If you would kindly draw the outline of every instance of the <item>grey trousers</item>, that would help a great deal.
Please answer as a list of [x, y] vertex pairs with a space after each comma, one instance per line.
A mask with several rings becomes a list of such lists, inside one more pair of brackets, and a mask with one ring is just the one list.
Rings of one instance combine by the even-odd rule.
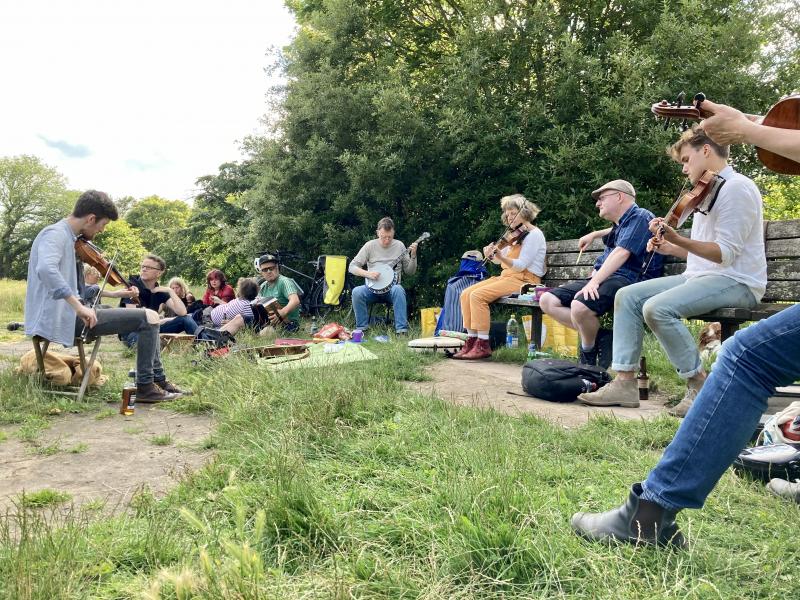
[[[98, 306], [96, 311], [97, 323], [95, 327], [89, 330], [88, 335], [91, 339], [105, 335], [116, 334], [126, 335], [132, 332], [138, 332], [136, 374], [136, 381], [137, 385], [147, 384], [166, 379], [160, 355], [159, 324], [148, 324], [145, 309], [111, 308], [105, 308]], [[76, 319], [76, 337], [81, 335], [85, 325], [80, 319]]]

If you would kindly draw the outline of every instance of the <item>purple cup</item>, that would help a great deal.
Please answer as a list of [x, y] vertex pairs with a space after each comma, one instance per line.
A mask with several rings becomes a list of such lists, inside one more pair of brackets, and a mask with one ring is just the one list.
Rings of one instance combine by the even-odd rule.
[[351, 341], [354, 342], [358, 343], [362, 342], [363, 334], [362, 330], [357, 329], [352, 331], [351, 337]]

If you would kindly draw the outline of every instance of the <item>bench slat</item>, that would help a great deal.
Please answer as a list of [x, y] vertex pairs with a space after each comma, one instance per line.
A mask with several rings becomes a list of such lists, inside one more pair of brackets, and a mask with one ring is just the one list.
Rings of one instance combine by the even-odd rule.
[[767, 241], [784, 238], [790, 238], [795, 239], [800, 237], [800, 219], [794, 219], [796, 220], [774, 221], [767, 222], [767, 230], [766, 237]]

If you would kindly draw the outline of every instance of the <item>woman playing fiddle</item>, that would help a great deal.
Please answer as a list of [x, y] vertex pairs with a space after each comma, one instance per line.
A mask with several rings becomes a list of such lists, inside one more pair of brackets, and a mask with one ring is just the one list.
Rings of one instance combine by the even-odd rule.
[[546, 271], [545, 264], [546, 241], [540, 229], [533, 224], [541, 209], [520, 194], [501, 198], [501, 222], [508, 227], [507, 232], [499, 242], [484, 247], [485, 256], [503, 267], [501, 275], [490, 278], [467, 288], [459, 295], [464, 325], [468, 333], [467, 343], [453, 358], [472, 360], [486, 358], [492, 354], [489, 342], [490, 318], [489, 304], [505, 295], [518, 292], [525, 283], [538, 284]]

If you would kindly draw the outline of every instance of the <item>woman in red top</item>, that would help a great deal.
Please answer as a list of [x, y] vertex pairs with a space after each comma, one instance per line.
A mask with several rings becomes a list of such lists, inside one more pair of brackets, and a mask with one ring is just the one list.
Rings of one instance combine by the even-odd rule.
[[220, 269], [212, 269], [207, 275], [207, 288], [202, 299], [202, 303], [207, 306], [213, 306], [228, 303], [235, 298], [235, 291], [227, 282], [225, 275]]

